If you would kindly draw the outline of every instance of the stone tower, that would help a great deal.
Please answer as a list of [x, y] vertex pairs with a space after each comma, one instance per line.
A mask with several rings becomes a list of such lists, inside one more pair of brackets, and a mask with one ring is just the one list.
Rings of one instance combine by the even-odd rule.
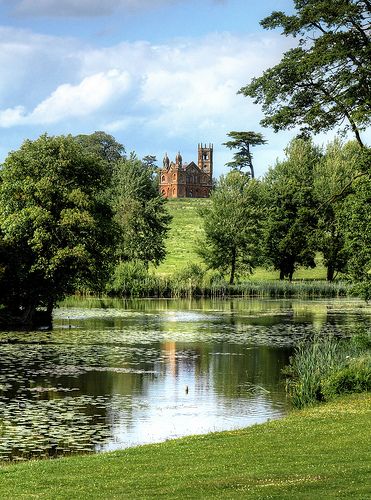
[[208, 146], [202, 144], [198, 144], [198, 166], [201, 171], [208, 174], [212, 181], [213, 169], [213, 145], [209, 144]]

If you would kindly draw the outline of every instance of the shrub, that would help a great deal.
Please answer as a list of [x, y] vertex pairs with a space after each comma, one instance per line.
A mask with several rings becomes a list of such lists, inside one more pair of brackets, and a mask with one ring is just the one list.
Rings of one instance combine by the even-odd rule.
[[172, 296], [177, 297], [186, 296], [201, 295], [203, 287], [203, 279], [205, 272], [198, 264], [190, 263], [172, 276], [171, 283], [171, 290]]
[[125, 262], [120, 262], [116, 267], [112, 278], [107, 287], [107, 293], [111, 295], [126, 297], [132, 297], [155, 296], [161, 295], [165, 293], [166, 283], [160, 278], [158, 278], [148, 272], [146, 265], [140, 261], [129, 261]]
[[286, 387], [290, 395], [294, 406], [300, 408], [311, 405], [318, 401], [328, 400], [345, 392], [361, 392], [369, 389], [371, 381], [371, 356], [369, 342], [364, 336], [358, 337], [348, 340], [338, 340], [333, 337], [317, 338], [310, 342], [299, 344], [296, 348], [294, 354], [290, 359], [290, 365], [284, 369], [287, 379]]
[[337, 395], [345, 393], [357, 393], [367, 391], [371, 389], [371, 355], [366, 355], [359, 358], [349, 360], [348, 365], [332, 374], [325, 380], [323, 382], [322, 392], [326, 400], [330, 399]]

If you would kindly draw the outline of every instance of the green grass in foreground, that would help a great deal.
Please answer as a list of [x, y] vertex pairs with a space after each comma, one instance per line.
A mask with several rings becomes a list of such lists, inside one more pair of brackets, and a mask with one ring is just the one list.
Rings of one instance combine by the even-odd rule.
[[[156, 270], [156, 274], [163, 275], [171, 275], [180, 270], [190, 263], [201, 263], [196, 251], [197, 240], [203, 235], [203, 222], [199, 212], [203, 207], [207, 207], [210, 202], [210, 199], [183, 198], [185, 199], [169, 199], [167, 206], [169, 211], [173, 218], [166, 243], [166, 247], [167, 255], [164, 261]], [[316, 268], [312, 269], [299, 268], [294, 275], [295, 280], [326, 280], [326, 270], [323, 265], [319, 254], [316, 259]], [[271, 271], [261, 268], [257, 268], [252, 276], [247, 278], [254, 280], [276, 280], [280, 277], [278, 271]]]
[[0, 497], [5, 499], [89, 499], [192, 498], [199, 499], [203, 498], [310, 499], [370, 499], [370, 460], [368, 434], [371, 404], [371, 397], [368, 393], [344, 398], [331, 403], [294, 413], [286, 418], [238, 431], [211, 434], [193, 437], [106, 454], [6, 465], [0, 468]]

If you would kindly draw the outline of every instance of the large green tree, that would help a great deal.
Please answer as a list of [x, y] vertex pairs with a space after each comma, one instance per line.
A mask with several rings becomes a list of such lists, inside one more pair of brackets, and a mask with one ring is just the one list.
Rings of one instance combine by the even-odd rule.
[[369, 0], [294, 0], [295, 11], [293, 15], [287, 15], [281, 11], [275, 12], [260, 22], [265, 29], [281, 28], [284, 35], [295, 37], [298, 41], [298, 46], [286, 52], [280, 63], [264, 72], [262, 76], [255, 78], [239, 91], [245, 95], [252, 97], [256, 103], [261, 103], [265, 116], [261, 123], [277, 131], [300, 125], [302, 129], [316, 133], [331, 130], [336, 126], [352, 130], [359, 144], [363, 145], [361, 132], [370, 122], [371, 113], [370, 86], [371, 67], [370, 30], [371, 4]]
[[112, 198], [115, 220], [119, 228], [119, 232], [117, 252], [118, 258], [123, 261], [138, 260], [143, 262], [147, 265], [151, 263], [157, 265], [165, 258], [165, 240], [171, 219], [166, 207], [166, 201], [160, 194], [156, 185], [153, 181], [153, 171], [147, 164], [142, 162], [132, 153], [129, 158], [123, 159], [116, 163], [113, 178], [113, 193]]
[[121, 143], [117, 142], [113, 136], [103, 131], [97, 131], [91, 134], [82, 134], [75, 136], [75, 140], [86, 150], [102, 159], [110, 164], [112, 164], [125, 157], [126, 153], [125, 148]]
[[51, 137], [44, 135], [34, 141], [26, 140], [19, 150], [9, 154], [1, 171], [0, 196], [0, 228], [2, 240], [1, 245], [0, 301], [12, 316], [17, 317], [25, 323], [32, 323], [38, 308], [45, 307], [50, 315], [56, 302], [80, 286], [87, 286], [91, 289], [101, 288], [105, 278], [112, 247], [112, 216], [110, 207], [102, 195], [102, 186], [106, 185], [110, 177], [106, 164], [87, 152], [70, 136]]
[[267, 212], [264, 225], [264, 242], [266, 263], [280, 272], [280, 279], [287, 277], [291, 280], [295, 270], [298, 266], [315, 267], [315, 250], [314, 231], [316, 227], [317, 219], [316, 203], [313, 193], [313, 171], [321, 156], [319, 148], [315, 147], [310, 140], [297, 138], [292, 141], [286, 150], [286, 160], [278, 161], [274, 167], [270, 168], [263, 181], [263, 195]]
[[345, 244], [349, 255], [348, 266], [348, 271], [353, 282], [357, 284], [358, 290], [366, 300], [371, 300], [371, 181], [370, 177], [361, 177], [355, 182], [353, 188], [353, 193], [348, 195], [344, 203], [342, 214], [344, 224], [345, 240]]
[[259, 256], [259, 239], [261, 234], [262, 214], [259, 197], [259, 182], [250, 179], [247, 174], [237, 171], [232, 171], [226, 176], [222, 176], [217, 183], [216, 187], [211, 196], [210, 206], [204, 209], [201, 214], [204, 221], [205, 239], [199, 243], [198, 252], [210, 269], [215, 269], [229, 273], [229, 283], [233, 284], [237, 273], [251, 272]]
[[343, 211], [344, 199], [353, 190], [352, 181], [359, 173], [362, 150], [355, 140], [344, 145], [337, 137], [335, 140], [328, 144], [323, 158], [316, 165], [314, 171], [314, 195], [317, 201], [318, 225], [315, 235], [317, 249], [322, 252], [325, 265], [327, 269], [327, 280], [332, 281], [338, 272], [346, 272], [349, 255], [346, 243]]
[[232, 139], [222, 144], [232, 150], [237, 150], [234, 154], [232, 161], [225, 164], [235, 170], [243, 170], [245, 167], [253, 180], [255, 175], [252, 159], [253, 158], [251, 150], [252, 147], [258, 145], [266, 144], [267, 141], [263, 138], [262, 134], [250, 131], [241, 132], [235, 131], [230, 131], [227, 135]]

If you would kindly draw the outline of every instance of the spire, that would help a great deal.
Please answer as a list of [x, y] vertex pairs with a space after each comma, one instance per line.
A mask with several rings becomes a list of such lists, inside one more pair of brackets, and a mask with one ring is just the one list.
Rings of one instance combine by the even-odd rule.
[[167, 153], [165, 153], [165, 155], [163, 159], [163, 166], [164, 168], [169, 169], [169, 165], [170, 165], [169, 159]]
[[177, 164], [180, 168], [182, 165], [182, 157], [180, 153], [180, 151], [179, 151], [176, 157], [175, 162], [176, 160], [176, 166]]

